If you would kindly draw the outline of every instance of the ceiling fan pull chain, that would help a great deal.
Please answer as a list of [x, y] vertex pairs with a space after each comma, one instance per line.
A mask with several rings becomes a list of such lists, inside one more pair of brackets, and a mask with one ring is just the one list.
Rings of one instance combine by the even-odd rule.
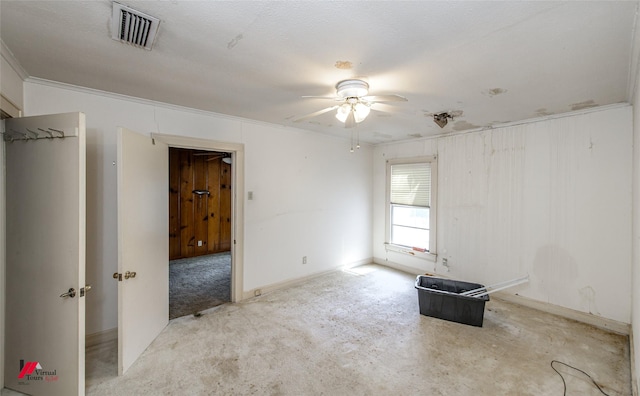
[[351, 145], [350, 152], [353, 153], [354, 151], [353, 145], [354, 139], [354, 131], [352, 128], [351, 133]]

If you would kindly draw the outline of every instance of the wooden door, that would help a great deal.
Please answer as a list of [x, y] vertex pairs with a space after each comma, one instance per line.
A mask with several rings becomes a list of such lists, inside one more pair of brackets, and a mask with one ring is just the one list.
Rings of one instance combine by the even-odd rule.
[[31, 395], [84, 395], [85, 373], [85, 300], [86, 161], [85, 116], [81, 113], [61, 114], [5, 120], [6, 138], [17, 140], [6, 142], [6, 288], [5, 387]]
[[227, 251], [231, 250], [231, 165], [222, 160], [226, 154], [217, 152], [170, 148], [169, 195], [170, 210], [169, 221], [170, 259], [175, 259]]

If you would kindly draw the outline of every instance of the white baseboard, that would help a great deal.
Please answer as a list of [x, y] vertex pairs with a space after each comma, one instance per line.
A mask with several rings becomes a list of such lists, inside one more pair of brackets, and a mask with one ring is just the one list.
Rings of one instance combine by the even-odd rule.
[[[433, 271], [425, 269], [421, 269], [413, 267], [408, 266], [387, 260], [386, 259], [374, 258], [373, 261], [376, 264], [395, 269], [400, 270], [400, 271], [414, 275], [425, 274], [426, 272], [433, 273]], [[441, 277], [446, 277], [445, 275]], [[442, 275], [437, 275], [440, 276]]]
[[117, 340], [118, 336], [118, 327], [109, 329], [94, 333], [86, 335], [85, 340], [85, 346], [86, 348], [94, 346], [111, 341]]
[[492, 297], [536, 309], [545, 312], [553, 314], [587, 324], [609, 331], [629, 336], [630, 332], [630, 325], [626, 323], [579, 311], [563, 307], [549, 303], [543, 302], [518, 295], [510, 294], [506, 292], [495, 292]]
[[[448, 272], [444, 273], [440, 271], [436, 271], [432, 266], [433, 265], [428, 265], [429, 268], [424, 268], [422, 269], [410, 266], [408, 266], [398, 263], [384, 259], [374, 258], [374, 263], [380, 265], [394, 269], [416, 276], [421, 275], [425, 275], [443, 278], [448, 279], [452, 279], [452, 276]], [[440, 268], [447, 268], [440, 266]]]
[[[610, 331], [624, 335], [630, 335], [630, 325], [626, 323], [583, 312], [536, 300], [502, 291], [492, 294], [493, 297], [531, 308], [588, 324], [605, 330]], [[426, 270], [422, 270], [385, 260], [374, 259], [374, 263], [399, 270], [407, 273], [416, 275], [428, 273], [428, 274], [444, 278], [450, 278], [450, 276], [432, 271]]]
[[243, 292], [243, 300], [251, 298], [277, 290], [286, 288], [321, 276], [341, 270], [358, 266], [372, 263], [372, 258], [368, 258], [345, 265], [317, 272], [303, 277], [291, 279], [263, 286], [246, 291]]

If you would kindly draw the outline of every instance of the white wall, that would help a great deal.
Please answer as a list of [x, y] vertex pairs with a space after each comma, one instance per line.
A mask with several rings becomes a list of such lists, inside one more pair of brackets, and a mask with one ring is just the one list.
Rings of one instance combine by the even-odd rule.
[[[509, 290], [532, 299], [630, 324], [631, 300], [631, 216], [632, 110], [630, 106], [618, 106], [583, 114], [478, 132], [414, 142], [383, 145], [374, 148], [374, 257], [377, 262], [390, 262], [413, 268], [416, 272], [433, 271], [458, 279], [490, 284], [526, 275], [530, 275], [530, 283]], [[434, 154], [438, 156], [438, 203], [437, 236], [438, 260], [436, 264], [399, 253], [385, 251], [383, 244], [385, 232], [385, 159]], [[450, 270], [440, 265], [446, 256]]]
[[[245, 144], [245, 190], [255, 193], [252, 202], [245, 199], [244, 226], [244, 291], [250, 290], [371, 259], [371, 209], [372, 176], [370, 168], [372, 149], [365, 147], [353, 154], [349, 152], [349, 142], [307, 131], [166, 106], [39, 81], [25, 82], [25, 116], [76, 111], [85, 112], [87, 121], [87, 281], [95, 286], [87, 302], [87, 334], [117, 327], [117, 285], [110, 275], [117, 270], [116, 211], [116, 127], [121, 126], [146, 134], [154, 132]], [[302, 256], [308, 256], [308, 263], [302, 266]]]
[[[20, 74], [16, 68], [21, 68], [13, 56], [13, 55], [0, 39], [0, 92], [4, 98], [8, 100], [17, 110], [22, 110], [23, 106], [23, 80]], [[11, 111], [13, 109], [4, 109], [14, 117], [19, 116]]]

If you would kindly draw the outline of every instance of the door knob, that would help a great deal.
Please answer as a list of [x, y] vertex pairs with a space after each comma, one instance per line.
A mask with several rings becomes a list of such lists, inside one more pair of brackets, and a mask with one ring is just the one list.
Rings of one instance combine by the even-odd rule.
[[74, 288], [69, 288], [68, 292], [61, 294], [60, 297], [65, 298], [65, 297], [69, 297], [71, 298], [75, 297], [76, 293], [76, 292]]
[[86, 285], [85, 287], [80, 289], [80, 297], [84, 297], [87, 292], [89, 292], [92, 288], [92, 286], [90, 285]]

